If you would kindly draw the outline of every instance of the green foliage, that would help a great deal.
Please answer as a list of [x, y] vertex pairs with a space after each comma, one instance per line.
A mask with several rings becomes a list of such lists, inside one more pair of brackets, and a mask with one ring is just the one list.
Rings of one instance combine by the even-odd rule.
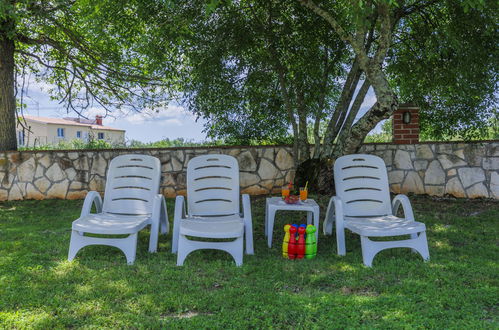
[[69, 141], [60, 141], [56, 144], [50, 144], [42, 145], [31, 147], [20, 147], [19, 150], [68, 150], [91, 149], [110, 149], [121, 148], [126, 147], [122, 144], [116, 144], [110, 143], [104, 140], [97, 140], [93, 139], [86, 142], [80, 139], [74, 139]]
[[499, 58], [499, 37], [497, 29], [499, 6], [497, 1], [462, 1], [449, 0], [436, 2], [430, 9], [402, 21], [400, 30], [396, 35], [396, 40], [391, 49], [388, 71], [394, 84], [398, 90], [402, 101], [414, 102], [421, 107], [420, 119], [422, 136], [435, 140], [445, 139], [458, 136], [462, 139], [478, 139], [483, 136], [489, 121], [497, 107], [497, 93]]
[[379, 133], [371, 133], [367, 135], [364, 141], [366, 143], [383, 143], [392, 142], [393, 137], [393, 133], [392, 118], [391, 118], [387, 120], [382, 124], [382, 131]]
[[[363, 267], [359, 236], [346, 234], [347, 256], [337, 256], [334, 237], [319, 235], [317, 259], [296, 261], [285, 260], [280, 256], [284, 223], [304, 223], [304, 216], [297, 212], [286, 212], [276, 217], [272, 249], [268, 248], [263, 234], [265, 198], [252, 199], [255, 255], [245, 255], [243, 267], [236, 267], [228, 253], [212, 250], [197, 251], [188, 257], [183, 267], [175, 267], [176, 256], [171, 253], [171, 235], [160, 236], [158, 253], [148, 253], [149, 230], [141, 231], [138, 236], [137, 258], [134, 265], [128, 266], [124, 256], [118, 249], [102, 246], [88, 246], [81, 250], [73, 262], [67, 262], [71, 222], [79, 216], [82, 201], [55, 200], [0, 202], [0, 328], [39, 329], [80, 328], [166, 328], [211, 329], [258, 328], [295, 329], [368, 328], [384, 329], [403, 328], [462, 329], [481, 328], [497, 328], [499, 296], [497, 281], [499, 248], [497, 244], [499, 209], [498, 202], [479, 200], [448, 200], [413, 197], [412, 201], [416, 219], [426, 223], [431, 260], [426, 263], [408, 249], [392, 249], [383, 251], [375, 258], [373, 268]], [[329, 197], [310, 196], [317, 200], [322, 208], [326, 208]], [[173, 214], [174, 199], [167, 199], [169, 214]]]
[[[291, 111], [297, 112], [297, 94], [303, 93], [303, 110], [306, 116], [312, 117], [318, 114], [327, 115], [337, 97], [339, 85], [336, 79], [343, 73], [341, 57], [343, 45], [327, 27], [327, 23], [306, 10], [296, 2], [259, 2], [251, 1], [229, 2], [220, 6], [217, 1], [211, 1], [207, 15], [204, 1], [191, 1], [189, 5], [183, 4], [173, 9], [169, 16], [189, 23], [189, 32], [181, 41], [185, 62], [183, 76], [184, 105], [190, 110], [207, 120], [206, 131], [209, 137], [245, 144], [255, 140], [262, 140], [280, 143], [290, 140], [289, 134], [290, 120], [286, 102], [290, 103]], [[287, 82], [287, 97], [282, 94], [281, 77]], [[324, 79], [327, 70], [331, 75]], [[323, 96], [326, 101], [321, 103]]]

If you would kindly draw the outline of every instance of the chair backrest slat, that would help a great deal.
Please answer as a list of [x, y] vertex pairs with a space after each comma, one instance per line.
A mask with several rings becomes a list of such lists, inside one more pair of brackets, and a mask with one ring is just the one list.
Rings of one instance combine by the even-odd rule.
[[237, 160], [233, 156], [214, 154], [210, 154], [196, 157], [190, 160], [187, 167], [187, 198], [189, 215], [194, 216], [203, 216], [226, 215], [239, 213], [239, 168]]
[[152, 213], [152, 203], [154, 196], [159, 192], [160, 176], [160, 160], [152, 156], [144, 155], [131, 154], [116, 157], [110, 163], [107, 175], [106, 187], [103, 206], [103, 211], [109, 213], [137, 215], [148, 214]]
[[344, 216], [378, 216], [391, 214], [391, 208], [388, 181], [387, 173], [385, 164], [381, 158], [372, 155], [357, 154], [353, 155], [347, 155], [337, 159], [334, 166], [334, 176], [336, 193], [344, 202]]

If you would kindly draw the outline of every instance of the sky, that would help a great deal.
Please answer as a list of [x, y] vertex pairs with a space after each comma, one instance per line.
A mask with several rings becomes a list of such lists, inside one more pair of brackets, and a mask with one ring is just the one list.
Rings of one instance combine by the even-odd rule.
[[[145, 111], [138, 113], [116, 113], [109, 115], [103, 119], [103, 124], [109, 126], [126, 130], [126, 141], [137, 140], [143, 142], [153, 142], [168, 138], [170, 139], [181, 138], [194, 141], [202, 141], [207, 140], [206, 135], [203, 131], [205, 121], [201, 118], [196, 121], [196, 117], [191, 113], [182, 107], [176, 104], [170, 104], [168, 107], [161, 109], [157, 112], [153, 111]], [[51, 86], [41, 82], [30, 82], [25, 94], [23, 102], [26, 104], [25, 114], [36, 116], [61, 118], [64, 117], [77, 117], [76, 113], [67, 113], [64, 105], [55, 100], [51, 100], [48, 92]], [[370, 90], [359, 112], [358, 117], [362, 116], [376, 100], [374, 93]], [[95, 118], [96, 115], [102, 115], [106, 112], [101, 108], [91, 108], [83, 113], [89, 118]], [[377, 127], [374, 131], [380, 131], [380, 123]]]

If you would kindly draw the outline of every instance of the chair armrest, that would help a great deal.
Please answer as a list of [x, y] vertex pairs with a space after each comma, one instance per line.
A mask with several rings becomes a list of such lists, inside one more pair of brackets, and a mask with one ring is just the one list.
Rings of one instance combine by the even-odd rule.
[[392, 202], [392, 209], [393, 215], [396, 215], [400, 206], [402, 206], [405, 218], [405, 219], [409, 220], [414, 221], [414, 216], [412, 208], [410, 201], [407, 196], [402, 194], [397, 194], [394, 198]]
[[181, 220], [186, 218], [185, 202], [183, 201], [185, 200], [184, 196], [176, 196], [174, 214], [173, 232], [172, 243], [172, 253], [176, 253], [178, 249], [178, 243], [180, 224]]
[[86, 196], [83, 204], [82, 209], [80, 216], [81, 217], [88, 216], [91, 212], [92, 206], [95, 205], [97, 214], [102, 212], [102, 199], [99, 193], [95, 191], [90, 191]]
[[324, 222], [323, 227], [323, 231], [324, 235], [332, 235], [333, 222], [336, 222], [336, 225], [343, 229], [343, 217], [342, 202], [341, 198], [337, 196], [333, 196], [330, 200], [327, 208]]
[[253, 235], [252, 220], [251, 207], [250, 196], [247, 194], [243, 194], [242, 197], [243, 211], [243, 215], [246, 239], [246, 253], [249, 254], [254, 254], [253, 241]]

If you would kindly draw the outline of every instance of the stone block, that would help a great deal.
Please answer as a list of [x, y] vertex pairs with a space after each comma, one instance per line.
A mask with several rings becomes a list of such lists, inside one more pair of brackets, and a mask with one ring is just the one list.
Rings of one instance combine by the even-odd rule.
[[103, 192], [105, 188], [105, 180], [101, 179], [97, 179], [99, 178], [95, 176], [90, 180], [89, 185], [89, 190], [94, 191]]
[[66, 197], [66, 199], [73, 200], [84, 199], [86, 196], [88, 192], [87, 190], [81, 190], [79, 191], [68, 191]]
[[42, 166], [36, 166], [36, 168], [34, 178], [37, 179], [41, 177], [43, 177], [44, 173], [44, 167]]
[[108, 161], [103, 156], [98, 153], [96, 153], [96, 157], [93, 159], [92, 164], [91, 172], [92, 174], [96, 174], [102, 177], [105, 177], [108, 164]]
[[463, 149], [459, 149], [455, 150], [453, 154], [458, 157], [464, 160], [465, 159], [464, 152], [464, 147]]
[[433, 196], [443, 196], [444, 194], [445, 189], [444, 186], [431, 186], [427, 185], [426, 184], [425, 189], [426, 194]]
[[457, 170], [456, 169], [452, 169], [447, 171], [447, 175], [448, 177], [455, 176], [457, 174]]
[[401, 185], [399, 184], [391, 184], [390, 187], [390, 191], [395, 194], [400, 194], [401, 192]]
[[488, 158], [483, 158], [482, 165], [483, 169], [490, 170], [499, 170], [499, 157], [486, 157]]
[[393, 170], [395, 171], [390, 171], [388, 174], [389, 183], [391, 184], [396, 183], [402, 183], [402, 180], [403, 182], [405, 172], [401, 170]]
[[279, 176], [280, 178], [280, 171], [269, 161], [265, 159], [261, 159], [260, 164], [258, 171], [258, 174], [262, 180], [274, 179], [275, 178]]
[[490, 156], [498, 156], [499, 158], [499, 143], [495, 142], [497, 143], [492, 143], [488, 146], [487, 151], [487, 155]]
[[176, 177], [174, 174], [170, 173], [166, 173], [162, 175], [162, 180], [161, 185], [164, 186], [172, 186], [172, 187], [176, 185]]
[[165, 187], [161, 189], [161, 193], [166, 197], [171, 198], [176, 197], [176, 192], [174, 188], [172, 187]]
[[457, 167], [467, 166], [468, 164], [464, 161], [456, 156], [451, 154], [442, 154], [437, 157], [440, 162], [442, 166], [445, 170], [452, 168]]
[[421, 159], [434, 159], [434, 155], [432, 150], [429, 145], [423, 144], [419, 144], [421, 145], [416, 145], [416, 158]]
[[487, 189], [483, 183], [478, 183], [466, 189], [467, 197], [470, 198], [488, 198], [489, 194]]
[[43, 194], [35, 188], [35, 187], [32, 183], [28, 183], [26, 189], [26, 199], [30, 199], [41, 200], [45, 198], [44, 194]]
[[270, 192], [274, 187], [274, 180], [262, 180], [259, 185], [263, 188], [267, 189]]
[[[273, 162], [274, 160], [274, 148], [269, 148], [271, 147], [262, 149], [260, 150], [264, 153], [262, 153], [262, 157], [267, 158], [268, 160]], [[281, 148], [279, 151], [282, 150]]]
[[[184, 163], [186, 157], [185, 156], [184, 150], [178, 150], [174, 152], [174, 154], [175, 158], [176, 158], [182, 163]], [[206, 150], [204, 150], [204, 153], [206, 153]]]
[[69, 184], [69, 180], [65, 180], [57, 183], [54, 183], [46, 193], [47, 198], [53, 198], [64, 199], [68, 190]]
[[176, 172], [184, 170], [183, 169], [183, 162], [179, 160], [175, 157], [173, 157], [171, 162], [172, 170], [172, 171]]
[[41, 178], [36, 180], [34, 183], [35, 186], [40, 192], [45, 193], [50, 186], [51, 186], [51, 182], [47, 179], [43, 177]]
[[69, 189], [72, 190], [80, 190], [84, 187], [83, 183], [82, 183], [78, 181], [74, 181], [70, 184]]
[[428, 165], [428, 161], [426, 160], [418, 160], [414, 161], [414, 169], [417, 171], [426, 170]]
[[67, 155], [69, 159], [73, 161], [78, 159], [79, 158], [79, 154], [76, 152], [69, 152]]
[[485, 180], [485, 175], [483, 169], [476, 167], [468, 167], [464, 168], [459, 168], [458, 171], [459, 176], [464, 188], [467, 188], [479, 182], [481, 182]]
[[419, 175], [415, 172], [411, 171], [407, 175], [401, 187], [401, 192], [405, 194], [406, 193], [410, 192], [418, 194], [424, 194], [425, 192], [424, 188], [423, 183]]
[[13, 184], [9, 192], [8, 199], [9, 200], [22, 200], [23, 198], [22, 190], [21, 189], [18, 185], [19, 184]]
[[264, 194], [268, 194], [269, 192], [269, 190], [263, 188], [257, 185], [254, 185], [243, 189], [241, 192], [242, 194], [259, 195]]
[[52, 160], [49, 153], [45, 153], [38, 161], [40, 164], [46, 168], [50, 167], [51, 163], [52, 165]]
[[240, 172], [240, 186], [242, 187], [246, 187], [251, 186], [257, 184], [260, 180], [259, 176], [253, 173], [244, 172]]
[[499, 173], [495, 172], [493, 172], [491, 173], [490, 184], [490, 196], [496, 199], [499, 199]]
[[451, 154], [454, 152], [452, 144], [439, 143], [437, 144], [436, 145], [436, 150], [437, 154]]
[[388, 166], [392, 165], [393, 161], [393, 153], [391, 150], [388, 150], [384, 151], [379, 151], [381, 152], [380, 156], [383, 160], [384, 161], [386, 166]]
[[290, 169], [294, 167], [294, 163], [293, 156], [287, 151], [283, 148], [281, 148], [277, 153], [275, 162], [277, 167], [281, 170], [286, 170]]
[[442, 168], [439, 161], [435, 160], [433, 160], [430, 164], [428, 168], [425, 173], [425, 177], [424, 181], [425, 185], [440, 185], [445, 183], [445, 173]]
[[66, 175], [69, 180], [74, 180], [76, 177], [77, 173], [75, 169], [73, 168], [67, 168], [65, 171]]
[[466, 197], [466, 195], [463, 187], [458, 177], [454, 177], [450, 179], [449, 179], [445, 187], [445, 193], [448, 194], [453, 195], [453, 196], [462, 198]]
[[394, 164], [395, 168], [400, 169], [411, 170], [413, 169], [413, 165], [410, 156], [409, 152], [400, 150], [397, 150], [395, 154]]
[[[241, 171], [247, 171], [249, 172], [258, 170], [257, 169], [257, 164], [251, 152], [247, 151], [243, 151], [245, 152], [240, 153], [237, 157], [239, 163], [239, 167]], [[264, 159], [261, 160], [260, 168], [262, 168], [262, 162], [265, 162], [270, 163], [270, 162]]]
[[17, 168], [17, 172], [18, 180], [22, 182], [32, 182], [34, 178], [35, 172], [35, 162], [34, 158], [29, 158], [29, 159], [25, 161], [20, 165]]
[[54, 163], [48, 168], [45, 174], [45, 175], [51, 182], [55, 182], [63, 180], [66, 176], [65, 174], [57, 163]]
[[485, 156], [486, 150], [484, 146], [480, 144], [470, 143], [464, 148], [464, 153], [465, 159], [469, 165], [470, 166], [481, 166], [482, 164], [482, 158]]
[[4, 201], [8, 200], [8, 195], [9, 195], [8, 191], [4, 189], [0, 189], [0, 201]]

